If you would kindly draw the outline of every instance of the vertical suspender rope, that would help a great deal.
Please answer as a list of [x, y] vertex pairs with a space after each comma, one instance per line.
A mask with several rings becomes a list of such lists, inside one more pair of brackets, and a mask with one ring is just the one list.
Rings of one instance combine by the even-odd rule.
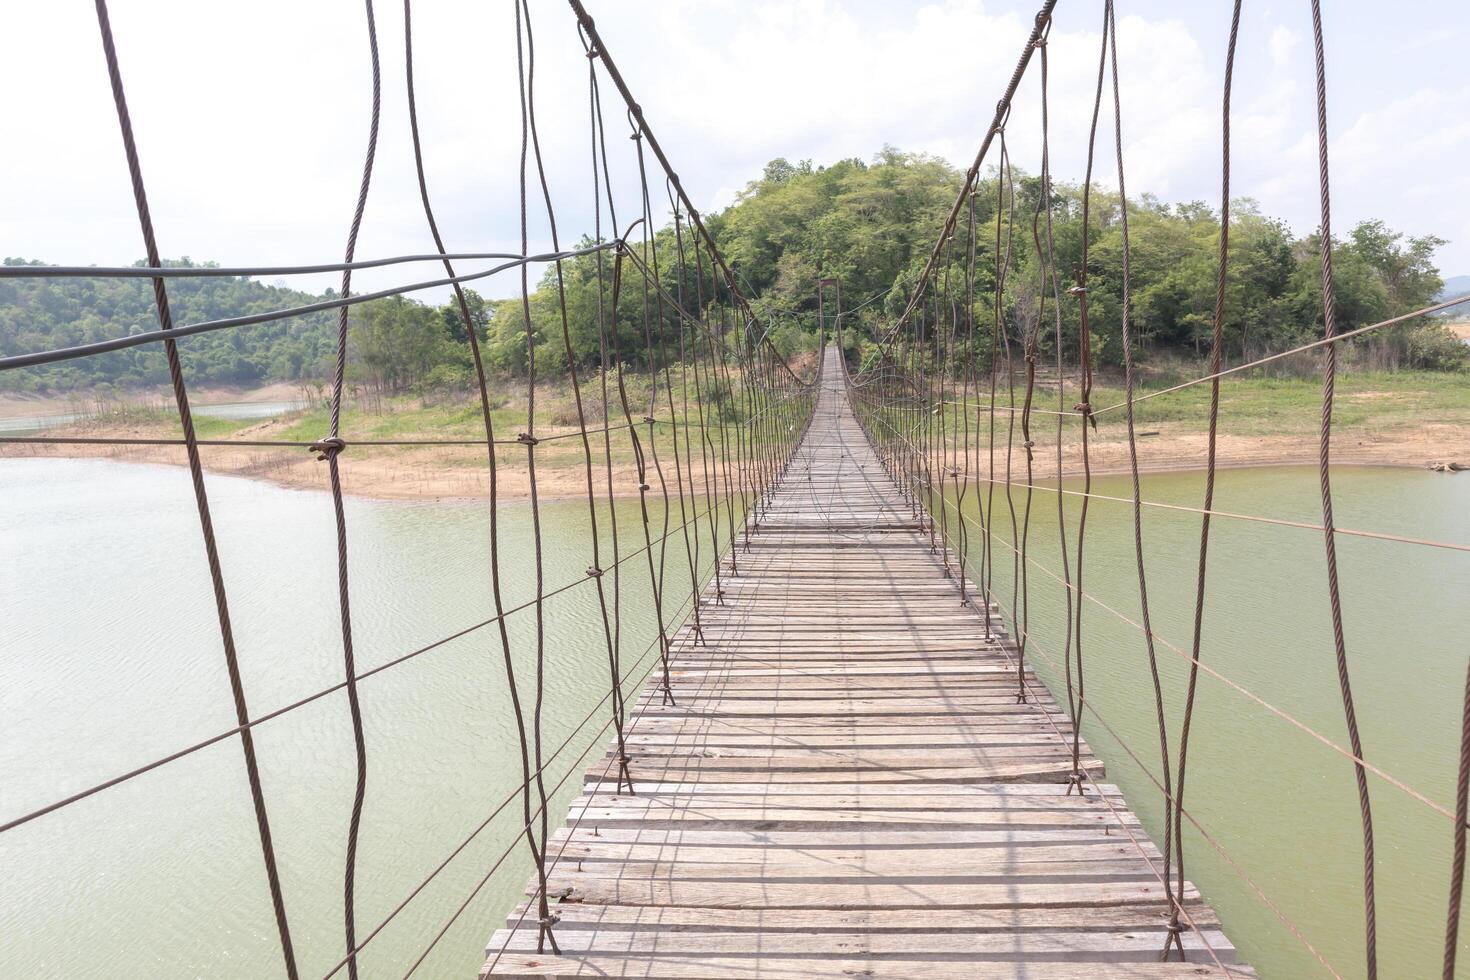
[[[517, 438], [526, 448], [535, 574], [535, 648], [536, 682], [531, 731], [534, 766], [533, 775], [538, 795], [540, 819], [540, 845], [533, 850], [539, 884], [538, 953], [544, 953], [548, 941], [553, 953], [560, 953], [553, 929], [557, 919], [549, 912], [544, 853], [549, 830], [542, 750], [542, 716], [544, 685], [545, 631], [543, 544], [537, 483], [535, 422], [536, 386], [535, 331], [529, 297], [528, 268], [521, 265], [521, 297], [527, 349], [527, 429]], [[534, 77], [534, 53], [528, 7], [520, 0], [516, 0], [515, 15], [518, 78], [521, 108], [521, 143], [519, 184], [521, 247], [523, 255], [529, 251], [527, 188], [527, 162], [532, 132], [531, 111]]]
[[[584, 435], [583, 443], [588, 465], [587, 473], [589, 510], [593, 535], [593, 564], [587, 572], [597, 578], [598, 598], [609, 664], [611, 714], [615, 732], [618, 761], [616, 791], [620, 794], [625, 783], [630, 794], [634, 791], [624, 730], [625, 710], [619, 648], [620, 632], [616, 625], [620, 613], [617, 586], [619, 582], [619, 549], [616, 507], [611, 458], [611, 420], [606, 380], [607, 368], [606, 321], [606, 276], [604, 259], [600, 251], [595, 258], [597, 299], [596, 316], [599, 344], [598, 370], [604, 458], [606, 473], [606, 494], [614, 569], [614, 615], [610, 623], [598, 537], [591, 467], [591, 448], [585, 437], [585, 419], [578, 385], [578, 412]], [[589, 96], [589, 123], [594, 211], [594, 240], [602, 242], [602, 215], [603, 171], [599, 169], [599, 148], [605, 150], [594, 50], [583, 36], [584, 49], [588, 60]], [[616, 219], [610, 185], [608, 199], [610, 222], [616, 234]], [[569, 364], [573, 357], [569, 338], [565, 338]]]
[[[358, 695], [352, 630], [347, 546], [348, 541], [341, 484], [339, 456], [345, 445], [339, 434], [345, 376], [350, 314], [345, 306], [339, 312], [328, 437], [313, 445], [319, 460], [327, 461], [336, 529], [339, 600], [346, 691], [353, 732], [356, 757], [356, 786], [349, 823], [344, 876], [344, 921], [349, 977], [357, 979], [355, 907], [356, 857], [366, 788], [367, 760], [361, 708]], [[345, 262], [352, 263], [370, 186], [375, 158], [381, 109], [381, 79], [373, 0], [365, 0], [366, 23], [372, 74], [372, 107], [367, 146], [361, 181], [345, 247]], [[345, 297], [351, 292], [351, 268], [343, 270], [340, 293]]]
[[1088, 138], [1086, 171], [1083, 186], [1081, 252], [1076, 276], [1077, 284], [1072, 291], [1077, 296], [1079, 322], [1080, 400], [1074, 407], [1081, 415], [1080, 437], [1083, 469], [1083, 494], [1080, 506], [1076, 554], [1075, 658], [1076, 668], [1076, 691], [1073, 699], [1071, 666], [1067, 669], [1068, 708], [1072, 718], [1072, 768], [1069, 791], [1074, 784], [1080, 794], [1085, 786], [1080, 757], [1081, 731], [1085, 706], [1084, 623], [1085, 594], [1084, 587], [1084, 558], [1092, 483], [1089, 428], [1096, 429], [1096, 421], [1091, 411], [1092, 369], [1088, 287], [1092, 181], [1096, 144], [1108, 52], [1109, 21], [1105, 7], [1104, 11], [1094, 103]]
[[[1233, 72], [1242, 4], [1241, 0], [1234, 0], [1224, 73], [1222, 104], [1222, 183], [1216, 290], [1212, 322], [1212, 339], [1210, 364], [1211, 384], [1204, 497], [1201, 525], [1189, 677], [1180, 732], [1174, 800], [1174, 834], [1178, 849], [1178, 891], [1181, 902], [1185, 886], [1183, 807], [1190, 731], [1196, 696], [1199, 662], [1201, 658], [1208, 550], [1215, 488], [1220, 387], [1219, 373], [1222, 365], [1223, 325], [1227, 279], [1230, 208], [1230, 115]], [[1179, 935], [1179, 907], [1176, 903], [1170, 911], [1170, 934]]]
[[[1323, 516], [1324, 542], [1337, 674], [1352, 752], [1363, 839], [1365, 923], [1365, 967], [1368, 980], [1377, 980], [1377, 955], [1374, 837], [1371, 806], [1361, 743], [1350, 679], [1339, 584], [1330, 475], [1331, 433], [1338, 345], [1329, 342], [1324, 349], [1325, 358], [1318, 469]], [[1325, 63], [1320, 0], [1311, 0], [1316, 91], [1320, 200], [1321, 276], [1323, 295], [1324, 336], [1330, 341], [1336, 335], [1334, 281], [1333, 277], [1326, 99]]]
[[[296, 980], [298, 973], [261, 780], [216, 539], [182, 365], [175, 340], [166, 339], [164, 349], [184, 437], [188, 465], [210, 575], [222, 643], [260, 842], [285, 967], [289, 980]], [[95, 8], [135, 203], [148, 262], [153, 268], [162, 266], [154, 232], [106, 0], [95, 0]], [[169, 331], [174, 326], [163, 278], [152, 279], [156, 309], [161, 330]]]
[[[596, 262], [598, 294], [599, 391], [603, 418], [603, 447], [606, 497], [608, 506], [613, 564], [613, 625], [610, 667], [615, 724], [621, 734], [627, 717], [621, 662], [621, 561], [614, 474], [612, 460], [611, 412], [607, 379], [610, 370], [609, 359], [608, 330], [616, 328], [615, 290], [608, 295], [609, 305], [604, 315], [604, 293], [609, 291], [604, 256], [598, 251]], [[615, 235], [618, 228], [616, 208], [607, 156], [606, 131], [593, 55], [595, 48], [583, 34], [583, 38], [589, 61], [592, 114], [594, 123], [593, 162], [594, 172], [601, 163], [602, 184], [607, 200], [609, 223]], [[633, 794], [633, 785], [626, 766], [626, 749], [620, 736], [620, 775], [626, 776], [629, 792]], [[600, 237], [601, 206], [598, 200], [595, 212], [596, 231]]]
[[[1043, 34], [1040, 44], [1041, 134], [1042, 143], [1040, 207], [1045, 216], [1045, 245], [1044, 252], [1033, 220], [1033, 235], [1040, 264], [1042, 310], [1049, 285], [1053, 301], [1055, 361], [1058, 404], [1056, 427], [1057, 511], [1065, 618], [1062, 657], [1065, 667], [1069, 701], [1072, 685], [1074, 596], [1067, 544], [1066, 514], [1063, 489], [1064, 473], [1064, 435], [1066, 390], [1064, 368], [1063, 320], [1060, 289], [1056, 267], [1052, 206], [1051, 173], [1049, 146], [1049, 60], [1046, 46], [1047, 34]], [[1075, 765], [1068, 786], [1068, 794], [1074, 788], [1081, 794], [1084, 786], [1079, 774], [1080, 765]], [[1074, 740], [1078, 726], [1074, 717]]]
[[[1141, 609], [1141, 619], [1152, 682], [1159, 733], [1165, 816], [1163, 849], [1165, 898], [1172, 910], [1175, 902], [1170, 876], [1172, 828], [1170, 819], [1172, 807], [1171, 773], [1161, 685], [1150, 614], [1142, 532], [1142, 509], [1134, 413], [1135, 372], [1131, 328], [1131, 261], [1128, 216], [1122, 145], [1120, 83], [1118, 74], [1115, 12], [1112, 0], [1106, 0], [1105, 10], [1108, 21], [1108, 38], [1114, 113], [1114, 131], [1122, 245], [1122, 296], [1121, 313], [1122, 341], [1125, 365], [1126, 413], [1133, 508], [1133, 539]], [[1182, 940], [1178, 933], [1172, 933], [1171, 938], [1183, 957]]]

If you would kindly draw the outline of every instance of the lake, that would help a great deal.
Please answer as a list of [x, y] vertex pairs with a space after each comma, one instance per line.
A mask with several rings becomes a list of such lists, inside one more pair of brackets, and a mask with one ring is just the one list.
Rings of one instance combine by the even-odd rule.
[[[291, 401], [238, 402], [191, 404], [191, 411], [194, 416], [223, 418], [240, 421], [271, 419], [306, 407], [305, 401]], [[0, 416], [0, 436], [22, 436], [35, 434], [95, 417], [85, 413], [45, 414]]]
[[[0, 459], [0, 609], [0, 818], [9, 818], [235, 725], [188, 476], [184, 468], [74, 459]], [[255, 977], [283, 972], [238, 740], [230, 739], [0, 836], [5, 875], [0, 976]], [[370, 763], [357, 886], [359, 936], [377, 924], [517, 786], [520, 762], [495, 629], [487, 626], [361, 682]], [[1360, 840], [1350, 761], [1208, 676], [1200, 677], [1186, 806], [1344, 976], [1361, 976]], [[1343, 536], [1339, 542], [1353, 678], [1368, 759], [1451, 807], [1470, 620], [1470, 553]], [[333, 522], [329, 497], [236, 478], [208, 477], [247, 695], [257, 716], [341, 680]], [[1346, 741], [1335, 677], [1320, 533], [1217, 518], [1213, 529], [1204, 662], [1337, 742]], [[394, 503], [350, 499], [347, 507], [358, 667], [367, 669], [491, 617], [486, 508], [483, 503]], [[342, 956], [341, 870], [355, 774], [346, 698], [338, 692], [257, 727], [256, 740], [301, 974], [319, 978]], [[401, 976], [508, 846], [513, 852], [418, 971], [421, 977], [469, 978], [482, 962], [484, 941], [517, 899], [529, 872], [514, 803], [363, 952], [364, 976]], [[1370, 775], [1378, 827], [1380, 949], [1385, 977], [1438, 972], [1451, 822]], [[547, 602], [545, 745], [549, 754], [591, 712], [593, 716], [549, 771], [554, 785], [586, 745], [601, 753], [608, 672], [594, 589], [585, 581]], [[1392, 469], [1344, 468], [1336, 473], [1339, 526], [1458, 542], [1470, 542], [1470, 478]], [[1142, 637], [1110, 612], [1089, 603], [1085, 617], [1088, 699], [1150, 767], [1159, 752]], [[1188, 835], [1188, 868], [1247, 959], [1267, 978], [1328, 975], [1206, 843]], [[1155, 632], [1188, 648], [1199, 516], [1153, 508], [1145, 522]], [[1093, 501], [1087, 537], [1087, 591], [1128, 617], [1138, 612], [1128, 504]], [[1225, 470], [1218, 479], [1217, 509], [1311, 522], [1319, 519], [1315, 469]], [[590, 560], [585, 503], [543, 505], [547, 588], [583, 580]], [[1157, 842], [1162, 842], [1160, 794], [1091, 716], [1083, 729]], [[646, 565], [641, 556], [624, 564], [624, 659], [629, 675], [653, 636]], [[502, 507], [507, 605], [531, 598], [529, 507], [517, 502]], [[1032, 647], [1060, 654], [1061, 586], [1034, 568], [1030, 577]], [[1043, 566], [1058, 569], [1055, 494], [1036, 491], [1030, 553]], [[1145, 498], [1196, 507], [1200, 474], [1146, 475]], [[509, 617], [523, 699], [532, 695], [534, 619], [530, 609]], [[1186, 663], [1160, 646], [1171, 732], [1177, 729]], [[668, 552], [667, 606], [688, 600], [689, 580], [681, 537]], [[634, 500], [618, 505], [624, 553], [643, 546]], [[581, 780], [574, 775], [554, 795], [553, 826]], [[1010, 562], [996, 557], [997, 595], [1008, 606]], [[1128, 497], [1126, 479], [1097, 479], [1095, 492]], [[1060, 676], [1038, 655], [1037, 668], [1061, 696]], [[1065, 498], [1073, 536], [1080, 499]]]

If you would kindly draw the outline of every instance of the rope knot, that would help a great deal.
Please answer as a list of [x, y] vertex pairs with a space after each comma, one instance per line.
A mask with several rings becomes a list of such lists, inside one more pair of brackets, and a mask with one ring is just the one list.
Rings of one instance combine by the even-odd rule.
[[317, 454], [317, 461], [325, 461], [344, 450], [346, 446], [345, 441], [339, 437], [333, 436], [316, 441], [310, 444], [309, 451]]
[[1091, 406], [1089, 402], [1083, 401], [1074, 405], [1074, 410], [1086, 416], [1091, 416]]
[[529, 447], [533, 447], [539, 444], [539, 439], [528, 433], [524, 432], [517, 433], [516, 441]]

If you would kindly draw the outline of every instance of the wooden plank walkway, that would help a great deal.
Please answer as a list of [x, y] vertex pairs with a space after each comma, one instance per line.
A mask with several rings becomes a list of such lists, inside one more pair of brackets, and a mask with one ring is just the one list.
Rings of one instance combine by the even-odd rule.
[[[1191, 963], [1160, 963], [1166, 924], [1162, 888], [1143, 855], [1159, 856], [1114, 786], [1103, 785], [1106, 798], [1065, 793], [1070, 761], [1068, 718], [1038, 683], [1032, 704], [1016, 704], [1013, 647], [1002, 638], [986, 643], [981, 609], [963, 607], [921, 527], [866, 441], [843, 392], [840, 366], [829, 348], [817, 414], [734, 578], [725, 577], [723, 605], [705, 596], [702, 645], [686, 627], [673, 642], [674, 708], [651, 685], [636, 704], [628, 738], [637, 795], [617, 795], [607, 776], [611, 751], [587, 770], [585, 789], [547, 847], [561, 956], [538, 954], [535, 907], [518, 906], [490, 941], [484, 976], [992, 978], [1169, 978], [1220, 975], [1198, 935], [1183, 933]], [[1234, 965], [1234, 948], [1191, 886], [1187, 907], [1217, 957]], [[1085, 764], [1100, 781], [1104, 767], [1085, 749]], [[1253, 978], [1250, 968], [1231, 965], [1231, 974]]]

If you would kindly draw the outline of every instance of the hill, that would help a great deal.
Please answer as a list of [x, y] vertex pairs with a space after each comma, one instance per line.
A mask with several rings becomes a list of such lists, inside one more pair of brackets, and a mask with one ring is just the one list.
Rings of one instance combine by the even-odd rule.
[[[815, 347], [816, 280], [833, 276], [841, 281], [851, 338], [866, 336], [899, 313], [930, 252], [932, 229], [943, 220], [963, 176], [943, 159], [885, 148], [870, 161], [849, 158], [828, 166], [774, 159], [734, 202], [707, 222], [781, 353], [791, 357]], [[1130, 201], [1132, 325], [1141, 356], [1200, 360], [1210, 348], [1219, 238], [1219, 215], [1203, 202], [1168, 203], [1144, 193]], [[1232, 202], [1229, 287], [1224, 324], [1225, 358], [1235, 364], [1310, 341], [1322, 335], [1320, 243], [1315, 235], [1298, 238], [1247, 198]], [[1048, 355], [1055, 334], [1036, 322], [1053, 289], [1036, 244], [1042, 213], [1042, 181], [1019, 171], [1003, 190], [993, 172], [980, 179], [974, 198], [976, 290], [970, 312], [976, 327], [968, 357], [983, 367], [991, 361], [996, 251], [1010, 255], [1003, 318], [1011, 340], [1039, 329], [1038, 354]], [[381, 394], [468, 386], [471, 375], [467, 338], [457, 310], [399, 298], [354, 307], [350, 368], [355, 378]], [[0, 280], [0, 355], [71, 345], [153, 328], [156, 322], [148, 279]], [[1443, 280], [1432, 260], [1441, 238], [1404, 236], [1377, 219], [1358, 223], [1335, 247], [1338, 329], [1343, 332], [1427, 305], [1447, 289], [1470, 293], [1470, 276]], [[191, 381], [235, 385], [323, 378], [334, 348], [335, 316], [329, 312], [199, 336], [180, 346]], [[565, 369], [568, 351], [557, 323], [565, 294], [571, 358], [585, 367], [596, 363], [600, 348], [597, 312], [612, 302], [600, 255], [564, 262], [564, 293], [547, 267], [529, 305], [543, 377]], [[1100, 367], [1117, 367], [1122, 361], [1122, 231], [1117, 194], [1092, 190], [1087, 274], [1093, 345]], [[91, 388], [152, 386], [168, 379], [161, 350], [150, 345], [44, 368], [0, 373], [0, 391], [55, 393]], [[1420, 319], [1371, 334], [1349, 345], [1347, 362], [1360, 367], [1450, 369], [1465, 366], [1467, 349], [1437, 322]], [[173, 280], [169, 289], [178, 323], [221, 318], [319, 301], [322, 297], [241, 278]], [[509, 376], [525, 375], [527, 327], [520, 300], [494, 302], [473, 297], [472, 316], [491, 369]], [[1050, 194], [1057, 286], [1063, 292], [1080, 274], [1082, 187], [1056, 180]], [[678, 349], [678, 323], [669, 309], [643, 333], [647, 298], [639, 288], [624, 288], [614, 318], [626, 360], [637, 362], [649, 345]], [[656, 233], [665, 289], [672, 295], [711, 295], [678, 278], [676, 233], [668, 226]], [[937, 281], [963, 281], [967, 212]], [[1076, 357], [1075, 301], [1067, 299], [1063, 342]]]
[[[0, 279], [0, 356], [86, 343], [158, 328], [150, 279]], [[335, 344], [336, 315], [328, 311], [276, 322], [196, 336], [179, 348], [190, 379], [209, 383], [245, 385], [323, 376]], [[45, 367], [0, 373], [0, 390], [27, 392], [67, 391], [101, 386], [134, 387], [168, 383], [167, 367], [162, 349], [156, 343]], [[242, 278], [191, 278], [171, 280], [168, 294], [175, 322], [182, 323], [243, 315], [320, 301], [325, 297]], [[5, 265], [44, 265], [37, 261], [6, 257]], [[195, 267], [188, 258], [165, 261], [170, 266]]]

